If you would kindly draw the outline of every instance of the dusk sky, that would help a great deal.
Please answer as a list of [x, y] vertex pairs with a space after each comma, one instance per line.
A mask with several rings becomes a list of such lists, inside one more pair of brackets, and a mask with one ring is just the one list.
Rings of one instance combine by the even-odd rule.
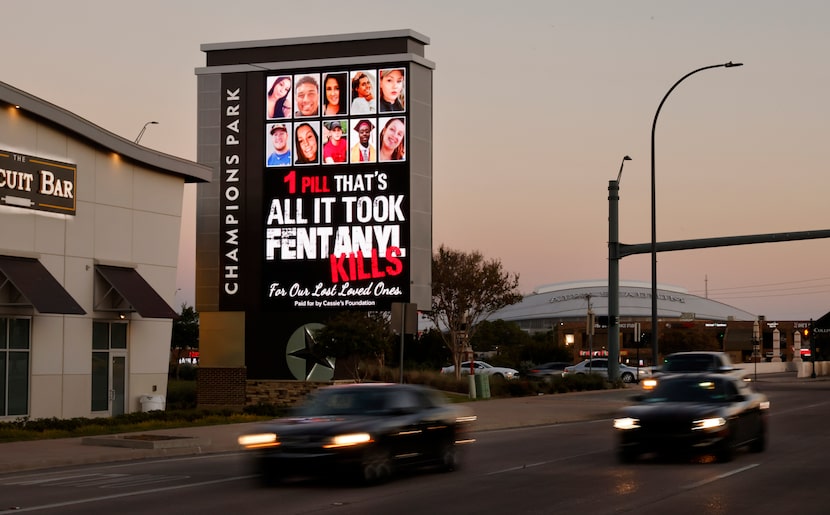
[[[523, 294], [543, 284], [608, 278], [608, 181], [617, 177], [622, 157], [628, 154], [620, 189], [620, 240], [630, 244], [650, 242], [651, 127], [659, 102], [675, 82], [692, 70], [729, 61], [744, 63], [744, 67], [708, 69], [685, 80], [671, 94], [660, 112], [656, 134], [657, 237], [659, 241], [830, 229], [830, 59], [830, 3], [824, 0], [678, 0], [562, 0], [498, 2], [430, 0], [408, 1], [236, 1], [7, 0], [1, 3], [5, 22], [0, 37], [3, 52], [2, 81], [70, 111], [115, 134], [134, 140], [146, 121], [153, 121], [140, 142], [147, 147], [191, 160], [196, 159], [196, 69], [206, 65], [202, 44], [410, 29], [429, 37], [426, 58], [434, 63], [434, 249], [441, 245], [500, 259], [508, 272], [518, 273]], [[665, 253], [658, 256], [658, 280], [774, 320], [819, 318], [830, 310], [830, 239]], [[194, 303], [195, 186], [187, 186], [176, 307]], [[622, 280], [651, 281], [651, 259], [649, 254], [622, 259], [619, 273]]]

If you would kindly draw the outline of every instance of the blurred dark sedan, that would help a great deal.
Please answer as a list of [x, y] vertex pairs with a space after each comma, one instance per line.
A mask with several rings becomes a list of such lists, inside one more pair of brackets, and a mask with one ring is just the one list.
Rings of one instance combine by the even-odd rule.
[[359, 479], [362, 483], [376, 483], [390, 478], [398, 467], [432, 465], [448, 471], [457, 468], [460, 462], [459, 445], [473, 441], [470, 432], [475, 417], [468, 406], [449, 403], [443, 394], [433, 389], [418, 385], [364, 383], [325, 387], [320, 389], [288, 418], [274, 420], [239, 438], [240, 446], [249, 450], [258, 472], [267, 485], [289, 476], [327, 475]]
[[751, 389], [749, 384], [734, 376], [715, 373], [683, 374], [661, 378], [654, 389], [644, 394], [635, 396], [636, 404], [624, 408], [613, 424], [618, 437], [618, 456], [621, 462], [631, 462], [643, 453], [654, 452], [666, 454], [678, 451], [693, 454], [712, 453], [720, 461], [730, 461], [736, 449], [747, 446], [751, 452], [762, 452], [766, 445], [767, 411], [770, 403], [765, 395]]
[[527, 372], [527, 377], [531, 379], [541, 380], [545, 382], [551, 382], [556, 377], [561, 377], [564, 368], [571, 365], [571, 363], [565, 362], [548, 362], [533, 367]]

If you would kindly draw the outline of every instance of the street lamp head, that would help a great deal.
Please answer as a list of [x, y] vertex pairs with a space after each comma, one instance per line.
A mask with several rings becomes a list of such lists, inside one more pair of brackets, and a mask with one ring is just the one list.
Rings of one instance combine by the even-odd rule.
[[620, 168], [617, 178], [617, 183], [618, 187], [621, 180], [621, 175], [623, 170], [624, 162], [632, 160], [632, 158], [627, 155], [623, 157]]
[[149, 125], [153, 124], [157, 124], [160, 122], [154, 121], [149, 121], [144, 124], [144, 125], [136, 139], [135, 142], [137, 144], [139, 143], [148, 126]]
[[729, 68], [734, 67], [738, 67], [743, 66], [743, 63], [734, 63], [731, 61], [724, 64], [724, 67]]

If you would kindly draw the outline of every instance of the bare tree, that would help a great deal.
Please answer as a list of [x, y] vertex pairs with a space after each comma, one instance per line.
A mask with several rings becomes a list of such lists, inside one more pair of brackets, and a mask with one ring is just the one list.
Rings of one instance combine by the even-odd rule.
[[432, 311], [427, 315], [441, 333], [444, 342], [452, 353], [455, 367], [455, 374], [458, 379], [461, 373], [460, 366], [464, 344], [474, 333], [478, 323], [497, 310], [520, 301], [523, 296], [517, 291], [519, 276], [504, 271], [501, 262], [496, 259], [486, 260], [479, 251], [467, 252], [451, 250], [442, 245], [432, 258]]

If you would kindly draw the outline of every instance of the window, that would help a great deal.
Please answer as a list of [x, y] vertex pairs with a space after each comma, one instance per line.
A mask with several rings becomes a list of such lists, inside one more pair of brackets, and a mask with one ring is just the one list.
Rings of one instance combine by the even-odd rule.
[[[110, 354], [122, 354], [127, 348], [127, 324], [118, 322], [106, 322], [94, 321], [93, 325], [92, 358], [92, 374], [91, 411], [106, 411], [110, 409], [109, 403], [111, 390], [118, 396], [122, 393], [123, 373], [120, 365], [124, 358], [119, 358]], [[110, 365], [112, 360], [114, 368], [111, 372]], [[120, 396], [114, 399], [120, 401]]]
[[26, 415], [28, 411], [30, 351], [30, 330], [31, 320], [27, 318], [0, 318], [0, 416]]

